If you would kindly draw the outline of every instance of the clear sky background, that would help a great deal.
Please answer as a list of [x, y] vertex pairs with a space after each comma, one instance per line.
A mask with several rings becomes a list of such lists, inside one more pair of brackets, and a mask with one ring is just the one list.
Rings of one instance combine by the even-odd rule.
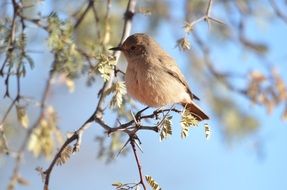
[[[210, 140], [205, 139], [203, 126], [192, 129], [187, 139], [181, 140], [180, 135], [179, 117], [175, 116], [173, 120], [173, 126], [174, 134], [167, 140], [160, 142], [158, 134], [149, 132], [140, 132], [140, 137], [144, 153], [140, 155], [144, 174], [152, 176], [164, 190], [240, 190], [244, 189], [263, 190], [273, 189], [282, 190], [287, 190], [287, 151], [286, 147], [287, 143], [287, 124], [279, 119], [282, 112], [282, 107], [277, 108], [271, 115], [267, 114], [264, 108], [254, 105], [242, 98], [233, 95], [240, 106], [260, 118], [262, 126], [258, 132], [245, 138], [230, 144], [224, 138], [216, 121], [211, 119], [209, 123], [212, 133]], [[74, 190], [83, 189], [87, 190], [98, 189], [112, 189], [111, 184], [116, 181], [127, 182], [135, 182], [139, 179], [135, 160], [131, 152], [125, 156], [116, 157], [114, 162], [106, 165], [104, 161], [96, 159], [98, 145], [94, 139], [96, 135], [102, 134], [103, 130], [95, 124], [84, 135], [80, 152], [76, 153], [64, 166], [56, 167], [51, 175], [50, 189], [55, 190], [65, 189]], [[59, 125], [63, 132], [72, 131], [78, 128], [94, 110], [97, 101], [96, 96], [98, 89], [97, 84], [90, 88], [86, 87], [83, 78], [76, 81], [76, 93], [70, 94], [67, 89], [57, 86], [52, 88], [59, 93], [53, 94], [50, 103], [54, 105], [59, 114]], [[255, 21], [249, 23], [248, 34], [254, 39], [262, 39], [270, 45], [272, 51], [268, 56], [270, 60], [275, 60], [278, 67], [286, 82], [287, 78], [286, 53], [287, 35], [287, 25], [277, 20], [260, 29]], [[214, 50], [212, 55], [218, 62], [217, 69], [227, 69], [219, 67], [229, 62], [231, 67], [243, 72], [251, 68], [261, 67], [252, 57], [248, 57], [244, 63], [242, 59], [238, 59], [241, 53], [237, 48], [229, 45], [224, 45]], [[39, 60], [39, 55], [33, 54], [36, 66], [24, 81], [24, 93], [37, 97], [48, 75], [47, 69], [53, 58], [46, 52], [42, 52], [47, 55], [47, 60]], [[160, 30], [153, 36], [160, 44], [168, 52], [176, 59], [185, 76], [189, 75], [188, 70], [184, 69], [186, 64], [181, 52], [175, 48], [175, 41], [174, 34], [170, 33], [170, 25], [162, 23]], [[38, 166], [47, 167], [49, 162], [43, 159], [39, 160], [35, 159], [28, 153], [22, 169], [23, 177], [29, 179], [30, 185], [26, 187], [17, 186], [18, 190], [33, 189], [41, 189], [43, 184], [39, 175], [34, 169]], [[14, 162], [9, 159], [0, 158], [0, 190], [5, 189], [7, 180], [11, 175], [11, 168]], [[134, 25], [132, 33], [139, 32], [145, 32], [145, 21], [150, 18], [138, 14], [134, 19]], [[180, 14], [183, 5], [182, 1], [175, 1], [173, 14]], [[35, 36], [44, 34], [35, 28], [31, 30]], [[220, 16], [220, 7], [215, 7], [213, 11], [215, 15]], [[51, 11], [49, 4], [44, 2], [46, 12]], [[205, 108], [209, 107], [201, 97], [201, 105]], [[197, 88], [193, 88], [195, 93], [202, 97], [203, 95], [199, 92]], [[190, 86], [196, 86], [196, 81], [189, 81]], [[183, 23], [178, 23], [177, 27], [181, 27]], [[2, 90], [3, 85], [2, 80], [0, 86]], [[268, 2], [262, 0], [262, 4]], [[208, 29], [203, 26], [202, 30]], [[39, 47], [34, 43], [35, 48]]]

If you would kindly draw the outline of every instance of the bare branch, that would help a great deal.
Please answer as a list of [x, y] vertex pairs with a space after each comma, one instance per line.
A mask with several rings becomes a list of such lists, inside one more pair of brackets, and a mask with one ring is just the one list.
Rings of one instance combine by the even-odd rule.
[[209, 0], [207, 8], [205, 15], [208, 16], [210, 16], [211, 9], [213, 1], [214, 0]]
[[78, 18], [75, 24], [74, 23], [74, 28], [77, 28], [80, 24], [88, 12], [91, 7], [91, 5], [92, 5], [94, 1], [89, 1], [89, 3], [87, 7], [80, 16], [79, 19]]
[[135, 157], [137, 165], [138, 171], [140, 178], [140, 180], [139, 184], [141, 184], [144, 190], [146, 190], [146, 187], [144, 183], [142, 169], [141, 165], [136, 149], [136, 142], [135, 142], [137, 138], [137, 137], [133, 135], [134, 136], [130, 136], [130, 143]]
[[219, 20], [212, 17], [211, 16], [211, 11], [213, 0], [209, 0], [208, 3], [208, 5], [204, 15], [201, 17], [190, 23], [187, 22], [185, 26], [185, 29], [187, 33], [192, 31], [193, 27], [197, 24], [202, 21], [206, 21], [209, 27], [210, 23], [210, 21], [220, 24], [224, 24], [223, 22]]
[[278, 17], [282, 19], [282, 21], [284, 21], [287, 25], [287, 15], [282, 12], [277, 5], [274, 0], [269, 0], [270, 3], [274, 11]]

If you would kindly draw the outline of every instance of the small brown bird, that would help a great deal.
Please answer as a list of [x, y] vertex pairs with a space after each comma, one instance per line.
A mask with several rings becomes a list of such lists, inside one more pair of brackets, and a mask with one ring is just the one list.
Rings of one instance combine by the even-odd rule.
[[130, 35], [121, 46], [112, 48], [109, 50], [122, 51], [128, 63], [125, 77], [128, 94], [139, 101], [151, 107], [160, 107], [176, 103], [180, 103], [187, 108], [190, 112], [197, 120], [201, 121], [209, 118], [193, 100], [199, 100], [199, 98], [192, 93], [183, 75], [179, 69], [174, 59], [167, 54], [149, 35], [141, 33]]

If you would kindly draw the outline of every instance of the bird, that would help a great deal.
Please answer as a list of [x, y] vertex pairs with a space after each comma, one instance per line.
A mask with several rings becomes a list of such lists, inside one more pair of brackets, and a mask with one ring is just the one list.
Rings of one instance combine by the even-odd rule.
[[150, 107], [161, 107], [174, 104], [182, 104], [190, 113], [194, 117], [199, 121], [210, 119], [207, 115], [194, 101], [199, 99], [190, 89], [182, 73], [177, 65], [175, 60], [166, 52], [159, 45], [152, 37], [144, 33], [135, 33], [127, 38], [121, 45], [108, 49], [110, 50], [122, 52], [127, 61], [127, 67], [125, 75], [125, 81], [128, 94], [133, 98]]

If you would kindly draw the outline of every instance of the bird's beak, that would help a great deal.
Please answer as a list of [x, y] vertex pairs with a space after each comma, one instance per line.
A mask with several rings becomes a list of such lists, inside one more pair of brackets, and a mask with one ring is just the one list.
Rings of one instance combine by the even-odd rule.
[[116, 51], [122, 51], [124, 49], [120, 46], [116, 47], [114, 47], [109, 49], [109, 50]]

